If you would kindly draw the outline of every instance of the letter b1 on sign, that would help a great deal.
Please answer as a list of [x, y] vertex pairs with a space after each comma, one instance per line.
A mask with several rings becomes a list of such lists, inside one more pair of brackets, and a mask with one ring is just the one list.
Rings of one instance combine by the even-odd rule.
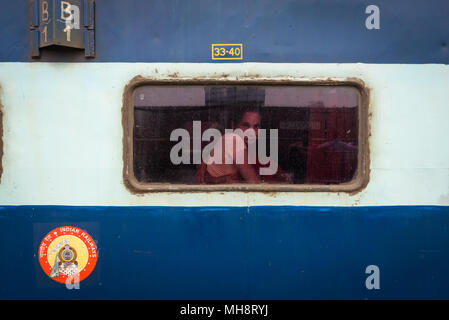
[[38, 57], [40, 48], [55, 46], [60, 46], [81, 49], [85, 49], [85, 53], [86, 57], [94, 57], [94, 0], [32, 0], [33, 19], [30, 24], [31, 32], [33, 33], [32, 40], [32, 57]]
[[81, 20], [83, 12], [82, 0], [69, 0], [65, 1], [61, 0], [39, 0], [39, 30], [40, 34], [39, 41], [39, 47], [44, 47], [54, 45], [84, 49], [83, 29], [81, 27], [82, 22]]

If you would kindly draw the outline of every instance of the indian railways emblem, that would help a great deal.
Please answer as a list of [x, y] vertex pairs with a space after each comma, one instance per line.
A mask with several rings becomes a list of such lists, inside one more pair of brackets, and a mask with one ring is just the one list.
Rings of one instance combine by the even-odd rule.
[[65, 226], [54, 229], [47, 234], [42, 241], [39, 248], [39, 261], [43, 270], [49, 277], [58, 282], [63, 283], [75, 283], [83, 280], [88, 277], [95, 267], [97, 260], [97, 249], [95, 243], [89, 235], [84, 231], [78, 228], [70, 226]]

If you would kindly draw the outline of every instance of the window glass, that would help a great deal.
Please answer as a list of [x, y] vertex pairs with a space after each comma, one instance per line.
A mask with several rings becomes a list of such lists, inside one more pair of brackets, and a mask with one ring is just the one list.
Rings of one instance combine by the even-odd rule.
[[358, 121], [359, 93], [356, 88], [348, 86], [263, 86], [209, 85], [205, 86], [183, 85], [144, 85], [134, 90], [133, 164], [134, 178], [141, 183], [202, 184], [268, 183], [273, 184], [339, 184], [351, 181], [354, 177], [358, 161]]

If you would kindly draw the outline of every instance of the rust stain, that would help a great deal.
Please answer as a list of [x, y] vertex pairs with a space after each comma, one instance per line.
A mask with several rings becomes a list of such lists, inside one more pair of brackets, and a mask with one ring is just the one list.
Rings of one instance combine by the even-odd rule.
[[353, 206], [358, 206], [361, 200], [361, 198], [357, 198], [352, 205]]

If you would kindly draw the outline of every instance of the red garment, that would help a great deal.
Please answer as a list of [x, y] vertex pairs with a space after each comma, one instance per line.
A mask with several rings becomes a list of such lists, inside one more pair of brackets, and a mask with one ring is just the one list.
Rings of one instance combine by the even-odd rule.
[[223, 184], [240, 183], [244, 182], [241, 176], [237, 171], [235, 174], [226, 175], [218, 177], [212, 177], [207, 170], [207, 165], [203, 162], [198, 169], [198, 170], [196, 174], [196, 179], [198, 183], [203, 184]]
[[[241, 183], [245, 183], [245, 181], [241, 175], [237, 172], [234, 174], [226, 175], [218, 177], [214, 177], [209, 174], [207, 170], [207, 165], [203, 162], [198, 169], [196, 175], [196, 179], [198, 183], [203, 184], [224, 184]], [[269, 183], [292, 183], [290, 178], [279, 166], [276, 174], [272, 175], [260, 175], [262, 182]], [[269, 167], [269, 163], [265, 165], [260, 164], [258, 161], [255, 165], [253, 165], [256, 172], [259, 172], [259, 168], [264, 167]]]

